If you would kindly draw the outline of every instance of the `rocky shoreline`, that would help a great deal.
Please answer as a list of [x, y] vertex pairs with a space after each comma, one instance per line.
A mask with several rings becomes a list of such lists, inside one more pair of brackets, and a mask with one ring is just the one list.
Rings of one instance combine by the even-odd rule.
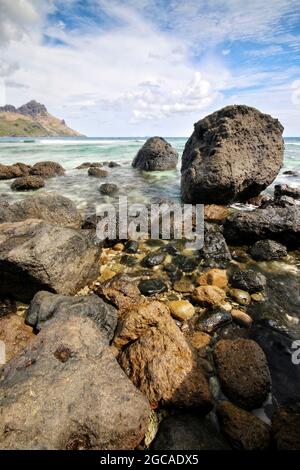
[[[0, 449], [183, 449], [242, 449], [249, 450], [278, 449], [300, 449], [300, 366], [292, 362], [293, 342], [300, 337], [299, 312], [300, 217], [299, 190], [285, 186], [277, 186], [273, 197], [258, 195], [276, 176], [250, 175], [251, 162], [243, 176], [233, 169], [230, 178], [243, 180], [241, 185], [231, 184], [226, 166], [224, 203], [220, 206], [220, 194], [212, 201], [211, 191], [206, 201], [200, 193], [198, 201], [205, 204], [205, 229], [204, 246], [197, 251], [186, 248], [184, 240], [108, 240], [100, 244], [95, 237], [95, 217], [82, 215], [73, 203], [64, 196], [38, 193], [12, 204], [0, 201], [0, 338], [6, 345], [6, 363], [0, 372]], [[233, 108], [219, 111], [217, 118], [208, 117], [195, 126], [196, 149], [191, 149], [195, 136], [187, 143], [183, 171], [189, 173], [183, 176], [184, 195], [188, 191], [187, 180], [192, 184], [193, 202], [202, 177], [209, 177], [207, 141], [211, 157], [219, 158], [224, 140], [227, 151], [240, 133], [242, 141], [240, 159], [252, 159], [248, 144], [255, 133], [254, 157], [270, 161], [272, 150], [277, 173], [280, 166], [281, 124], [251, 108]], [[147, 171], [164, 170], [177, 163], [177, 155], [164, 140], [157, 137], [141, 149], [133, 164]], [[37, 189], [30, 178], [48, 178], [65, 173], [58, 163], [44, 162], [33, 166], [0, 165], [0, 179], [14, 179], [12, 184], [17, 191], [18, 180], [28, 180], [28, 190]], [[114, 172], [113, 162], [85, 163], [89, 176], [104, 183], [107, 172]], [[250, 210], [236, 210], [226, 204], [244, 199], [246, 194]], [[117, 194], [118, 188], [111, 184], [101, 184], [100, 191], [107, 195]]]

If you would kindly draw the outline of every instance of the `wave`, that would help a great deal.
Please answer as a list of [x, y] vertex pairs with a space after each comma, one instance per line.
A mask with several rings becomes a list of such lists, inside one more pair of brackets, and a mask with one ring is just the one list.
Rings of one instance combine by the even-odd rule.
[[44, 139], [40, 140], [36, 140], [36, 143], [40, 144], [49, 145], [74, 145], [72, 146], [81, 145], [114, 145], [123, 144], [121, 145], [134, 143], [137, 141], [131, 140], [117, 140], [119, 139], [113, 140], [96, 140], [98, 139], [92, 140], [87, 139], [85, 140], [81, 140], [73, 139], [75, 140], [54, 139]]

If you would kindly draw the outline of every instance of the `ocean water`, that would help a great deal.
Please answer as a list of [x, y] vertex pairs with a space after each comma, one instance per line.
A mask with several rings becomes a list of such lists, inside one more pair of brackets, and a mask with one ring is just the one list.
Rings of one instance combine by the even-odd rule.
[[[99, 189], [100, 184], [105, 182], [118, 184], [119, 190], [119, 195], [126, 195], [130, 202], [137, 202], [148, 201], [158, 198], [170, 198], [174, 200], [179, 200], [180, 192], [180, 160], [177, 170], [162, 172], [141, 172], [132, 168], [131, 163], [135, 155], [147, 138], [89, 138], [85, 139], [73, 138], [50, 138], [30, 140], [18, 139], [0, 139], [0, 164], [12, 164], [18, 162], [33, 164], [40, 161], [57, 161], [66, 169], [66, 176], [54, 178], [47, 180], [45, 188], [39, 191], [58, 192], [72, 199], [80, 209], [92, 211], [95, 204], [111, 201], [108, 197], [100, 194]], [[285, 154], [284, 165], [273, 185], [279, 182], [287, 183], [293, 186], [300, 186], [300, 138], [285, 138]], [[76, 167], [85, 162], [101, 162], [103, 161], [114, 161], [122, 165], [121, 167], [109, 169], [109, 176], [105, 178], [94, 178], [88, 176], [87, 169], [77, 170]], [[25, 198], [29, 193], [16, 193], [11, 191], [10, 187], [11, 181], [0, 181], [0, 196], [10, 201]], [[174, 138], [166, 138], [177, 150], [181, 157], [187, 138]], [[296, 172], [296, 176], [283, 174], [288, 170]]]

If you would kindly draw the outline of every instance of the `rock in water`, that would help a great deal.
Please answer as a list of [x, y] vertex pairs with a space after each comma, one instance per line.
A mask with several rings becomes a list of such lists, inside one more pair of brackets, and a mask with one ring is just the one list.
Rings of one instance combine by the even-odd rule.
[[37, 190], [45, 186], [44, 180], [41, 177], [37, 176], [32, 176], [28, 175], [30, 176], [21, 177], [16, 179], [15, 180], [11, 185], [11, 189], [14, 191], [24, 191]]
[[146, 400], [128, 379], [117, 363], [107, 345], [107, 339], [95, 325], [93, 319], [80, 315], [64, 314], [53, 319], [49, 323], [20, 355], [6, 365], [1, 377], [0, 392], [0, 449], [42, 449], [46, 450], [59, 449], [75, 450], [84, 449], [105, 450], [120, 449], [133, 449], [141, 442], [147, 428], [150, 409]]
[[181, 190], [183, 202], [190, 203], [225, 204], [235, 201], [244, 201], [259, 194], [263, 190], [275, 179], [282, 165], [284, 146], [282, 137], [283, 127], [278, 120], [255, 109], [244, 105], [235, 105], [226, 107], [206, 117], [195, 124], [193, 133], [187, 142], [183, 153], [181, 173]]
[[139, 150], [132, 163], [132, 167], [147, 171], [154, 171], [175, 169], [177, 165], [178, 159], [178, 154], [176, 150], [164, 139], [160, 137], [150, 137], [145, 143], [141, 149]]
[[262, 210], [261, 208], [251, 211], [239, 211], [229, 216], [224, 225], [224, 235], [227, 241], [233, 244], [240, 244], [242, 245], [255, 243], [257, 240], [269, 239], [281, 242], [286, 246], [291, 247], [297, 247], [300, 243], [300, 206], [279, 207], [275, 206], [271, 206]]
[[4, 208], [0, 208], [0, 223], [9, 222], [17, 222], [31, 218], [41, 219], [53, 225], [76, 228], [80, 228], [82, 224], [82, 218], [74, 203], [67, 198], [58, 194], [44, 193], [45, 194], [30, 196], [23, 200], [12, 204]]
[[99, 249], [85, 236], [83, 232], [68, 228], [56, 227], [35, 219], [27, 219], [26, 221], [0, 224], [0, 297], [11, 297], [28, 303], [39, 290], [45, 290], [65, 294], [74, 294], [78, 290], [97, 277], [99, 270]]
[[266, 278], [262, 273], [255, 271], [251, 269], [244, 270], [237, 268], [231, 276], [230, 280], [232, 287], [239, 289], [244, 290], [250, 293], [259, 292], [265, 289], [267, 283]]
[[32, 166], [33, 167], [29, 170], [31, 175], [36, 175], [45, 178], [49, 178], [57, 176], [64, 176], [65, 172], [63, 168], [59, 163], [50, 161], [46, 161], [44, 162], [39, 162]]
[[278, 450], [300, 450], [300, 435], [299, 431], [300, 425], [300, 405], [299, 401], [294, 403], [278, 408], [273, 415], [272, 420], [272, 428], [274, 436], [277, 446]]
[[258, 261], [267, 261], [279, 259], [283, 257], [287, 256], [287, 250], [285, 246], [279, 243], [272, 240], [260, 240], [255, 243], [250, 249], [250, 253], [253, 258]]

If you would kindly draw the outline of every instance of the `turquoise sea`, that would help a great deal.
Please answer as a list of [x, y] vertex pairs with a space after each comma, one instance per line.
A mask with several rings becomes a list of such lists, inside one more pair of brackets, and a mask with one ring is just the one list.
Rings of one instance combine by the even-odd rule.
[[[104, 202], [106, 197], [101, 195], [98, 190], [100, 183], [99, 179], [87, 176], [87, 169], [77, 171], [76, 167], [85, 162], [98, 162], [110, 160], [119, 163], [121, 167], [109, 169], [109, 176], [101, 180], [119, 185], [119, 195], [127, 195], [130, 201], [148, 201], [154, 198], [167, 198], [178, 199], [180, 192], [180, 161], [176, 171], [146, 173], [133, 169], [131, 163], [135, 155], [146, 139], [145, 137], [136, 137], [104, 138], [39, 138], [34, 140], [26, 139], [0, 139], [0, 164], [12, 164], [18, 162], [33, 164], [39, 161], [58, 161], [66, 170], [66, 176], [51, 179], [46, 181], [46, 188], [39, 191], [56, 191], [72, 199], [82, 209], [90, 208], [95, 204]], [[285, 156], [284, 165], [274, 184], [278, 182], [283, 182], [295, 186], [300, 186], [300, 137], [285, 138]], [[14, 200], [23, 198], [29, 193], [13, 193], [10, 188], [11, 181], [0, 181], [0, 196], [8, 200]], [[176, 148], [181, 156], [187, 137], [181, 138], [165, 137]], [[284, 175], [285, 171], [294, 171], [294, 175]]]

